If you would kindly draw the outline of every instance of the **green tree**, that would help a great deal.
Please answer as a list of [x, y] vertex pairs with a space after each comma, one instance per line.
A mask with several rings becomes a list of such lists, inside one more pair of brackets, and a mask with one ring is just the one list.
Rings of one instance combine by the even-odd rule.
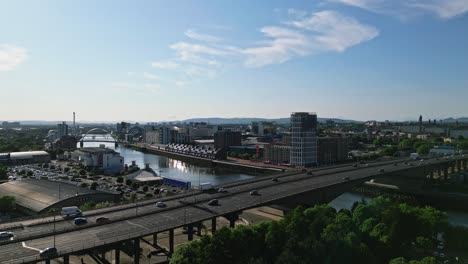
[[117, 183], [123, 183], [124, 182], [124, 178], [122, 176], [118, 176], [116, 180]]
[[88, 183], [84, 182], [83, 182], [78, 186], [86, 188], [89, 186]]
[[27, 171], [27, 174], [26, 175], [30, 177], [33, 176], [34, 172], [33, 174], [33, 171], [29, 171], [31, 170]]
[[87, 174], [86, 170], [82, 169], [79, 171], [79, 173], [82, 177], [83, 176]]
[[142, 189], [144, 193], [145, 191], [145, 193], [148, 192], [149, 188], [147, 185], [146, 185], [144, 185]]
[[137, 190], [139, 187], [138, 183], [134, 182], [133, 182], [131, 186], [131, 187], [133, 190]]
[[425, 143], [427, 144], [422, 144], [417, 147], [417, 153], [424, 155], [430, 154], [429, 153], [430, 149], [434, 146], [431, 144]]
[[5, 180], [9, 177], [7, 177], [7, 173], [8, 171], [6, 167], [0, 165], [0, 180]]
[[91, 191], [92, 190], [96, 190], [98, 186], [98, 183], [96, 182], [92, 182], [90, 186]]
[[15, 198], [14, 196], [0, 196], [0, 212], [8, 212], [13, 211], [16, 209]]
[[131, 186], [133, 182], [131, 181], [133, 180], [127, 179], [126, 179], [125, 183], [127, 186]]

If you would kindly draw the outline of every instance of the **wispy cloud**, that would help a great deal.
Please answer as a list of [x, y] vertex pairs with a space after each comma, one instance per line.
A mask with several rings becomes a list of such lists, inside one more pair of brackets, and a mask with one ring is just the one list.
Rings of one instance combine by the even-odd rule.
[[265, 45], [258, 47], [248, 48], [243, 51], [248, 57], [245, 63], [248, 66], [258, 67], [270, 64], [282, 63], [290, 59], [295, 56], [305, 56], [327, 51], [343, 52], [347, 49], [358, 44], [375, 38], [380, 32], [372, 26], [366, 25], [359, 22], [354, 18], [346, 16], [334, 11], [320, 11], [312, 14], [300, 20], [287, 21], [283, 24], [296, 28], [295, 30], [283, 27], [265, 27], [259, 30], [265, 35], [273, 40], [265, 41]]
[[193, 63], [198, 64], [217, 65], [216, 57], [224, 56], [230, 53], [225, 50], [206, 45], [189, 43], [187, 42], [179, 42], [170, 46], [171, 49], [175, 50], [179, 60]]
[[0, 44], [0, 71], [10, 71], [15, 69], [28, 58], [28, 53], [26, 49], [21, 47], [16, 46], [7, 44]]
[[211, 35], [205, 34], [201, 34], [192, 29], [189, 29], [183, 33], [188, 37], [192, 39], [201, 41], [206, 42], [217, 42], [221, 41], [221, 38]]
[[174, 69], [179, 68], [180, 64], [173, 61], [153, 61], [155, 62], [151, 62], [151, 66], [155, 68], [164, 69]]
[[162, 79], [160, 77], [154, 74], [148, 72], [144, 72], [143, 75], [146, 79], [158, 80]]
[[405, 19], [427, 13], [433, 14], [442, 19], [450, 19], [465, 14], [468, 10], [468, 0], [328, 0], [328, 2], [339, 3], [365, 9], [373, 12], [391, 15], [394, 16]]

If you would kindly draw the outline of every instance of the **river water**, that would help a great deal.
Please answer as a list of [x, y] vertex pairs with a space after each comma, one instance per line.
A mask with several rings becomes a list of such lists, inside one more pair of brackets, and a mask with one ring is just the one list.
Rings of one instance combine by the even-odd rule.
[[[210, 182], [214, 184], [219, 184], [248, 179], [256, 177], [255, 175], [250, 175], [217, 168], [205, 167], [198, 166], [166, 157], [147, 153], [120, 146], [116, 148], [111, 144], [105, 143], [106, 147], [114, 149], [124, 157], [125, 163], [130, 165], [133, 160], [142, 169], [147, 163], [157, 173], [165, 177], [175, 178], [193, 182], [191, 186], [198, 186], [199, 183]], [[355, 201], [370, 200], [371, 198], [362, 194], [354, 193], [344, 193], [328, 204], [337, 210], [344, 209], [350, 209]], [[447, 212], [450, 223], [454, 225], [460, 225], [468, 227], [468, 212], [456, 211], [448, 210]], [[85, 142], [84, 147], [98, 147], [101, 143], [96, 143]]]

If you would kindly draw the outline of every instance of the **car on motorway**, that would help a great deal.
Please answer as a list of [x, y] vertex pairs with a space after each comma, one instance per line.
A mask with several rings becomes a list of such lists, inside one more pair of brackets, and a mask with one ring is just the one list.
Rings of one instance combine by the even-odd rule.
[[58, 253], [57, 249], [54, 247], [47, 247], [49, 248], [45, 248], [45, 249], [40, 251], [40, 256], [43, 257], [49, 257], [57, 255]]
[[272, 178], [273, 183], [274, 182], [278, 182], [279, 181], [278, 178]]
[[216, 206], [219, 205], [219, 201], [217, 199], [213, 199], [209, 201], [208, 204], [208, 205], [212, 206]]
[[224, 188], [220, 188], [216, 191], [219, 193], [227, 193], [227, 190]]
[[346, 176], [342, 179], [345, 180], [350, 180], [350, 177], [348, 176]]
[[381, 173], [384, 172], [384, 168], [383, 170], [382, 168], [377, 171]]
[[110, 219], [107, 217], [100, 217], [96, 218], [96, 223], [98, 224], [102, 224], [110, 222]]
[[75, 225], [83, 225], [88, 223], [88, 220], [86, 218], [80, 217], [76, 217], [78, 218], [75, 218], [73, 222], [74, 222]]
[[162, 208], [166, 207], [166, 204], [163, 202], [160, 201], [156, 203], [156, 206], [160, 208]]
[[8, 239], [14, 237], [14, 233], [12, 232], [8, 232], [4, 231], [6, 232], [0, 232], [0, 239]]
[[259, 195], [259, 194], [257, 190], [252, 190], [250, 193], [251, 196], [254, 196]]

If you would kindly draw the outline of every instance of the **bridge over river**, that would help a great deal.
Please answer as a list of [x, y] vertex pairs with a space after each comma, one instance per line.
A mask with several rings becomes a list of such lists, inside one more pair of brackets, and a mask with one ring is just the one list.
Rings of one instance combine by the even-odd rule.
[[[169, 245], [166, 253], [171, 254], [174, 250], [174, 229], [186, 226], [188, 240], [193, 240], [194, 228], [199, 227], [202, 221], [211, 221], [213, 230], [216, 230], [217, 217], [225, 217], [233, 227], [241, 211], [266, 205], [280, 205], [286, 207], [293, 207], [300, 204], [310, 205], [320, 203], [326, 203], [355, 186], [379, 177], [419, 177], [427, 180], [448, 178], [450, 173], [466, 170], [468, 157], [458, 156], [448, 159], [432, 158], [420, 161], [396, 160], [351, 166], [338, 166], [318, 169], [307, 172], [299, 172], [252, 179], [216, 186], [226, 188], [227, 193], [206, 193], [199, 191], [193, 191], [163, 199], [168, 207], [158, 208], [155, 204], [159, 199], [150, 200], [138, 203], [85, 212], [90, 223], [80, 227], [73, 225], [71, 221], [48, 217], [0, 225], [0, 230], [10, 230], [16, 233], [14, 239], [0, 242], [0, 263], [36, 263], [42, 261], [50, 264], [50, 259], [40, 258], [38, 250], [55, 245], [59, 253], [52, 258], [63, 258], [63, 263], [68, 264], [70, 255], [92, 254], [98, 251], [115, 251], [115, 263], [119, 263], [121, 249], [131, 247], [130, 255], [134, 256], [134, 263], [139, 263], [140, 242], [153, 238], [153, 242], [157, 247], [157, 234], [165, 231], [169, 231]], [[110, 218], [110, 223], [97, 225], [95, 219], [102, 216]], [[211, 206], [206, 203], [213, 199], [218, 199], [219, 205]], [[258, 195], [249, 195], [253, 189], [258, 190]]]

